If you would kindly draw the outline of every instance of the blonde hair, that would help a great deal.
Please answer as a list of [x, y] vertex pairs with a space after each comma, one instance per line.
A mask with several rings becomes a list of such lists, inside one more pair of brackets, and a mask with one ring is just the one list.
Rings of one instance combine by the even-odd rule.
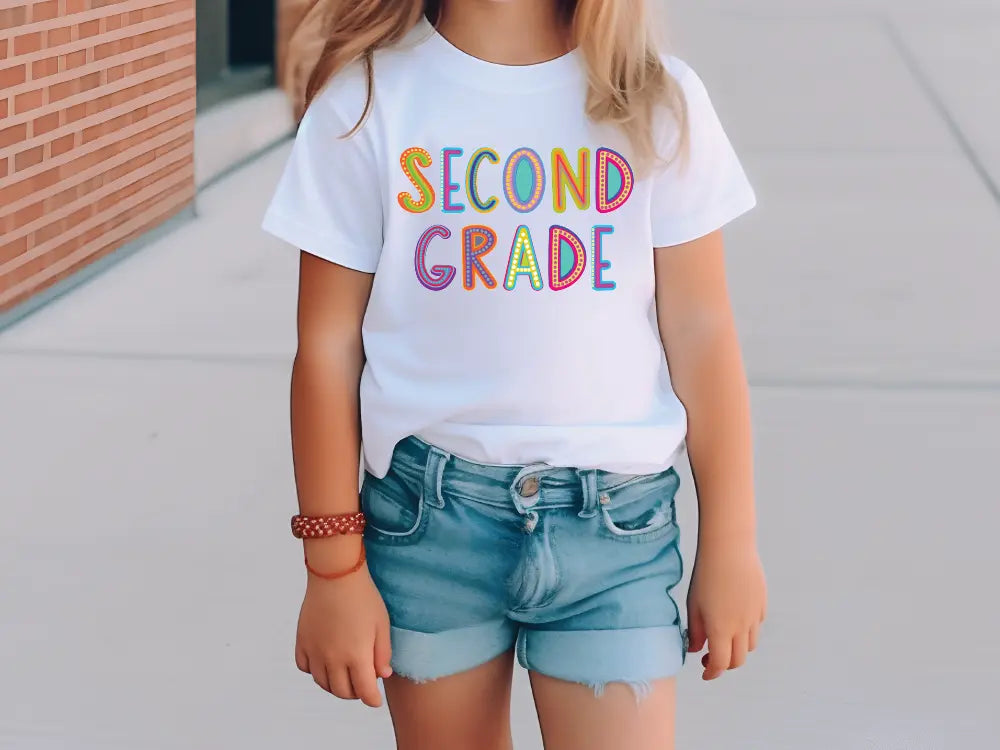
[[[655, 114], [664, 107], [672, 114], [679, 128], [674, 156], [684, 151], [687, 140], [687, 109], [681, 88], [664, 66], [650, 30], [644, 0], [557, 0], [559, 12], [570, 27], [572, 44], [580, 49], [587, 69], [589, 87], [585, 104], [586, 115], [596, 122], [616, 124], [627, 135], [640, 165], [666, 160], [658, 150]], [[374, 51], [397, 43], [425, 15], [432, 20], [438, 17], [442, 0], [311, 0], [289, 46], [300, 58], [289, 62], [285, 84], [291, 91], [298, 119], [330, 78], [346, 66], [360, 59], [368, 77], [368, 94], [363, 113], [347, 137], [360, 129], [370, 112], [373, 101]]]

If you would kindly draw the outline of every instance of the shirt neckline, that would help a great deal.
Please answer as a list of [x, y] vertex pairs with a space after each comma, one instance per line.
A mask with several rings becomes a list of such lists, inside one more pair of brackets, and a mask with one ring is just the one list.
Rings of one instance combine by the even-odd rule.
[[522, 65], [509, 65], [491, 62], [474, 56], [455, 46], [436, 30], [426, 18], [422, 16], [413, 32], [422, 50], [437, 67], [448, 75], [474, 87], [494, 90], [501, 89], [516, 91], [535, 91], [564, 85], [580, 75], [580, 53], [578, 49], [574, 49], [558, 57], [538, 63]]

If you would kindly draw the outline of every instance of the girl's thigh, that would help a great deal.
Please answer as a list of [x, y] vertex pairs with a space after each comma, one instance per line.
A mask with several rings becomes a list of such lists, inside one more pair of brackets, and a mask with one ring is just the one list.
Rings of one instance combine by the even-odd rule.
[[676, 678], [656, 680], [650, 683], [651, 691], [638, 700], [631, 686], [620, 682], [607, 684], [599, 697], [591, 687], [580, 683], [569, 682], [531, 671], [530, 676], [534, 700], [546, 750], [618, 750], [623, 747], [632, 750], [674, 750]]
[[511, 750], [512, 744], [510, 729], [510, 703], [513, 666], [513, 651], [509, 651], [480, 666], [443, 678], [417, 683], [396, 674], [383, 682], [399, 750]]

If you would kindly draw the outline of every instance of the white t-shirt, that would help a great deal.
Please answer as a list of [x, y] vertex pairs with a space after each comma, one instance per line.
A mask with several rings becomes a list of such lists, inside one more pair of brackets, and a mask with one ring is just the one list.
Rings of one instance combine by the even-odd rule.
[[[675, 57], [664, 61], [685, 92], [691, 128], [689, 157], [644, 178], [630, 165], [628, 138], [615, 126], [594, 124], [585, 116], [586, 74], [578, 51], [538, 65], [500, 66], [465, 54], [422, 21], [397, 47], [377, 52], [374, 64], [374, 104], [365, 125], [351, 139], [340, 138], [356, 123], [364, 108], [367, 79], [359, 64], [342, 71], [311, 105], [301, 124], [290, 157], [264, 221], [264, 229], [303, 250], [349, 268], [376, 274], [362, 329], [367, 362], [361, 377], [361, 416], [365, 467], [378, 478], [386, 474], [395, 444], [411, 433], [460, 457], [491, 464], [547, 464], [646, 474], [670, 468], [684, 443], [687, 415], [672, 389], [656, 321], [653, 248], [681, 244], [709, 234], [754, 206], [755, 196], [698, 76]], [[662, 151], [669, 156], [677, 127], [671, 124]]]

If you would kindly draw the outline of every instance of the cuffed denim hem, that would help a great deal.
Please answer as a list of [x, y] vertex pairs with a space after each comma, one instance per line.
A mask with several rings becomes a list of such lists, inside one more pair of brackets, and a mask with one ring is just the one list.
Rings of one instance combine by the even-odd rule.
[[639, 699], [648, 694], [653, 680], [673, 677], [680, 671], [685, 660], [685, 639], [679, 626], [598, 630], [557, 631], [522, 628], [517, 639], [516, 652], [519, 663], [525, 668], [555, 678], [589, 685], [599, 696], [609, 682], [628, 683]]
[[504, 620], [434, 633], [425, 633], [391, 626], [390, 633], [392, 651], [391, 666], [396, 674], [416, 682], [424, 682], [462, 672], [485, 663], [505, 652], [514, 645], [517, 635], [517, 624]]

